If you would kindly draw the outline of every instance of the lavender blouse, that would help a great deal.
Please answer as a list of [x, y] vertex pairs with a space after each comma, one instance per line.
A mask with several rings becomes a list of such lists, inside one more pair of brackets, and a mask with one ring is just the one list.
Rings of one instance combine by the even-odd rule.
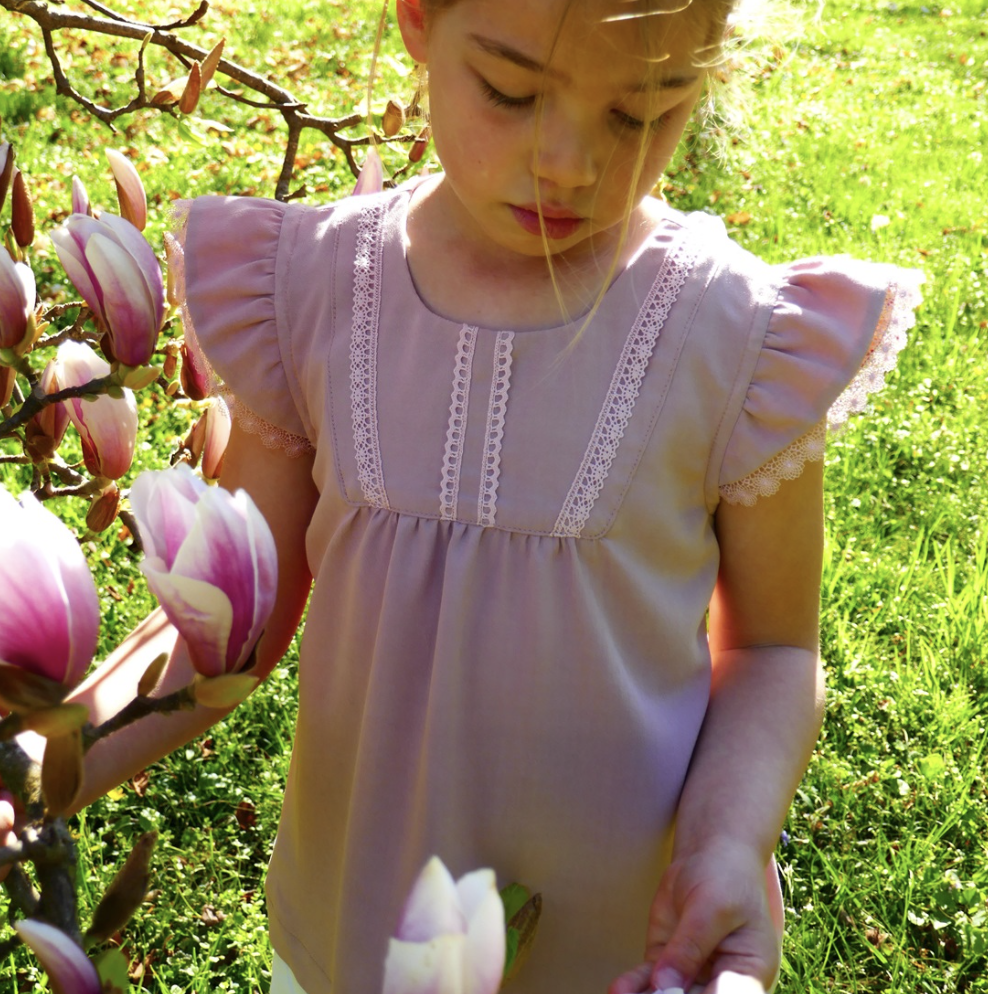
[[405, 257], [405, 220], [410, 188], [322, 207], [290, 206], [261, 199], [201, 198], [188, 206], [184, 234], [188, 316], [211, 364], [236, 397], [242, 423], [290, 453], [312, 450], [320, 498], [307, 535], [307, 556], [315, 581], [301, 650], [299, 715], [283, 815], [266, 885], [273, 945], [309, 994], [379, 994], [387, 942], [410, 884], [429, 855], [438, 853], [456, 876], [483, 865], [542, 894], [545, 909], [534, 949], [512, 991], [601, 994], [616, 975], [640, 961], [648, 908], [669, 851], [673, 813], [706, 706], [710, 671], [704, 619], [719, 565], [712, 515], [721, 499], [751, 503], [822, 454], [822, 421], [843, 422], [884, 380], [912, 322], [920, 274], [840, 257], [769, 266], [731, 242], [717, 219], [668, 211], [665, 220], [610, 288], [589, 328], [576, 338], [581, 321], [537, 331], [463, 325], [432, 313], [415, 292]]

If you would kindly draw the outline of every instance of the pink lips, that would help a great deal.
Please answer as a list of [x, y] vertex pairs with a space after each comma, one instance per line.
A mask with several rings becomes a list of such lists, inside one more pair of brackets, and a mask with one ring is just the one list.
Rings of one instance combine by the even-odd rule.
[[[585, 219], [569, 210], [552, 208], [542, 204], [542, 220], [547, 238], [555, 240], [564, 239], [575, 233]], [[542, 230], [537, 206], [533, 205], [524, 207], [511, 205], [511, 210], [520, 226], [530, 234], [541, 237]]]

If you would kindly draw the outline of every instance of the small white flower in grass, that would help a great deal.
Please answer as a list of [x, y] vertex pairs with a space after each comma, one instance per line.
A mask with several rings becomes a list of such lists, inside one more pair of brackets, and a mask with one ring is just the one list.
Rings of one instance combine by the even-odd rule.
[[871, 219], [870, 226], [872, 231], [875, 232], [882, 228], [888, 226], [891, 222], [889, 217], [884, 215], [876, 214]]

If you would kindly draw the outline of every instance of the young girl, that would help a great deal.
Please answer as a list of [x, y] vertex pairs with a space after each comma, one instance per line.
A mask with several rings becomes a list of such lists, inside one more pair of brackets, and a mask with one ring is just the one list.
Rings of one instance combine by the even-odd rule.
[[[413, 877], [436, 852], [456, 874], [483, 865], [542, 894], [544, 914], [532, 953], [511, 990], [627, 994], [707, 982], [729, 969], [772, 985], [780, 965], [781, 899], [770, 856], [818, 732], [822, 703], [817, 631], [822, 539], [822, 422], [842, 422], [891, 367], [917, 299], [918, 274], [837, 257], [770, 267], [735, 246], [713, 216], [684, 216], [649, 198], [705, 87], [729, 24], [729, 0], [398, 0], [397, 17], [409, 56], [428, 70], [432, 134], [444, 172], [384, 193], [311, 208], [255, 199], [205, 198], [190, 205], [184, 227], [188, 315], [208, 358], [236, 398], [238, 415], [221, 482], [249, 490], [272, 526], [281, 555], [278, 606], [260, 647], [260, 673], [269, 672], [288, 647], [315, 577], [300, 663], [300, 708], [291, 772], [267, 886], [278, 991], [379, 994], [386, 945]], [[160, 718], [110, 739], [90, 754], [90, 792], [98, 792], [216, 720], [216, 712]], [[98, 719], [130, 694], [147, 655], [175, 636], [155, 617], [85, 691]], [[189, 678], [179, 646], [162, 693]]]

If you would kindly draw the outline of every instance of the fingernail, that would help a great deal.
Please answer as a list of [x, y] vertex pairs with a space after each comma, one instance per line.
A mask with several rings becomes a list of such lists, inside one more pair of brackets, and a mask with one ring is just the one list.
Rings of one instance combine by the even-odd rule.
[[682, 994], [685, 987], [685, 978], [675, 969], [668, 967], [661, 967], [653, 976], [653, 981], [658, 989], [665, 994]]

